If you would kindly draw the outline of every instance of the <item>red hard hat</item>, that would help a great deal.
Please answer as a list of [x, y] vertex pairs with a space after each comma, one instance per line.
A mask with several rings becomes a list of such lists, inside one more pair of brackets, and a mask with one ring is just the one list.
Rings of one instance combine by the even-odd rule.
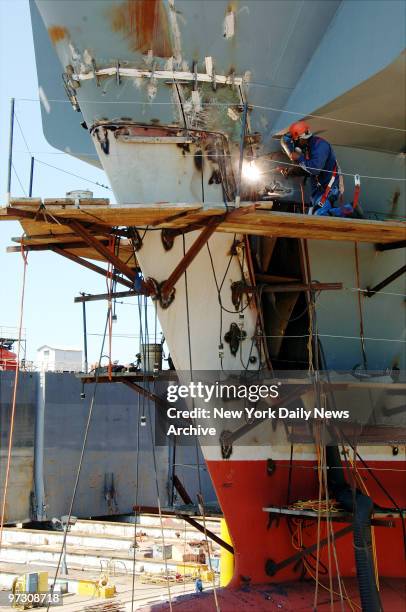
[[293, 140], [297, 140], [300, 138], [308, 138], [312, 135], [310, 130], [310, 126], [304, 121], [299, 121], [292, 124], [289, 128], [289, 132]]

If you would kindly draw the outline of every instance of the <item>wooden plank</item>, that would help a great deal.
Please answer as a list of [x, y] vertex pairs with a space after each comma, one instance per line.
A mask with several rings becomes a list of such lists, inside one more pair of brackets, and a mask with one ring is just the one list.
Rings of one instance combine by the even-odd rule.
[[[329, 240], [376, 243], [386, 244], [406, 240], [406, 222], [380, 221], [357, 219], [345, 219], [329, 217], [318, 217], [299, 214], [259, 210], [250, 211], [240, 218], [226, 219], [219, 224], [217, 231], [276, 237], [306, 238], [312, 240]], [[206, 224], [207, 218], [224, 214], [224, 207], [204, 209], [198, 204], [179, 204], [161, 203], [153, 206], [106, 206], [78, 208], [74, 207], [52, 209], [52, 216], [61, 222], [71, 220], [95, 222], [108, 228], [115, 226], [129, 226], [144, 227], [151, 225], [172, 228], [186, 227], [190, 224]], [[0, 219], [18, 219], [19, 214], [28, 216], [33, 214], [26, 209], [13, 209], [9, 207], [0, 209]], [[41, 231], [31, 233], [43, 233], [44, 225], [48, 230], [52, 226], [41, 216]], [[241, 209], [246, 208], [253, 203], [244, 203]], [[188, 213], [187, 217], [178, 215], [183, 212]]]
[[[22, 208], [26, 207], [30, 209], [39, 208], [42, 203], [47, 207], [54, 207], [59, 208], [67, 206], [75, 206], [77, 201], [75, 198], [45, 198], [43, 201], [38, 198], [11, 198], [10, 202], [10, 206]], [[100, 206], [107, 207], [110, 203], [108, 198], [78, 198], [80, 205], [87, 206]]]

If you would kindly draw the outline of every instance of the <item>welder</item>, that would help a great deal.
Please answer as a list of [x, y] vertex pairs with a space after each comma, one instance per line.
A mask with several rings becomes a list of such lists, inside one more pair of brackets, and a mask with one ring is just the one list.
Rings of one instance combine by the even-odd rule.
[[[290, 159], [301, 167], [306, 174], [310, 176], [311, 186], [311, 201], [312, 207], [309, 212], [316, 215], [348, 216], [354, 211], [351, 205], [339, 205], [338, 200], [343, 190], [338, 163], [332, 147], [325, 139], [313, 135], [308, 124], [304, 121], [298, 121], [291, 125], [287, 133], [281, 139], [281, 146]], [[290, 173], [289, 168], [283, 171], [286, 176]]]

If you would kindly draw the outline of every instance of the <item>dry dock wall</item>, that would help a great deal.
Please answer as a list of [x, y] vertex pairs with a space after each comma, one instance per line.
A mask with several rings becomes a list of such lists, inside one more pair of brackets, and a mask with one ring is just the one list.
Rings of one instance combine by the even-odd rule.
[[[94, 385], [85, 385], [85, 398], [81, 399], [82, 385], [73, 373], [20, 373], [18, 388], [13, 450], [6, 516], [8, 522], [31, 520], [49, 520], [67, 513], [71, 498], [88, 414], [94, 391]], [[160, 417], [153, 404], [145, 400], [139, 402], [137, 394], [121, 384], [99, 384], [96, 391], [90, 428], [73, 514], [80, 517], [100, 516], [131, 513], [136, 499], [137, 467], [137, 428], [139, 413], [146, 415], [146, 425], [139, 428], [138, 476], [138, 504], [145, 506], [157, 506], [157, 487], [150, 431], [155, 432], [155, 419]], [[0, 465], [0, 494], [3, 498], [14, 376], [14, 372], [0, 372], [0, 414], [1, 436]], [[166, 506], [171, 498], [170, 480], [173, 470], [173, 450], [168, 445], [155, 447], [158, 486], [161, 505]], [[195, 498], [198, 488], [196, 473], [196, 448], [192, 446], [180, 449], [176, 456], [176, 470], [191, 496]], [[201, 481], [205, 501], [215, 501], [215, 494], [199, 451], [199, 461], [203, 464]]]

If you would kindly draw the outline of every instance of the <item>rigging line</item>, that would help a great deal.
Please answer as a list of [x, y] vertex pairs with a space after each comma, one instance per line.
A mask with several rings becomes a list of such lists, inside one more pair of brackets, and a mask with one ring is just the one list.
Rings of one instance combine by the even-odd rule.
[[32, 154], [28, 145], [27, 141], [25, 137], [24, 132], [21, 125], [17, 114], [15, 110], [14, 112], [14, 116], [17, 122], [21, 135], [26, 147], [27, 151], [31, 156]]
[[[63, 553], [66, 545], [67, 535], [75, 501], [81, 473], [85, 453], [87, 445], [88, 436], [92, 419], [93, 412], [97, 388], [98, 388], [100, 372], [100, 368], [96, 368], [94, 387], [85, 428], [82, 446], [77, 470], [73, 490], [68, 515], [68, 519], [64, 531], [61, 548], [53, 581], [51, 592], [54, 592], [55, 587], [59, 572]], [[100, 352], [99, 363], [101, 362], [107, 330], [108, 322], [108, 315], [107, 313], [102, 343]], [[48, 612], [51, 605], [51, 600], [48, 603], [46, 612]]]
[[[379, 293], [374, 294], [374, 298], [377, 296], [381, 295], [385, 295], [402, 297], [406, 297], [406, 294], [402, 293], [391, 292], [387, 292], [380, 290]], [[347, 287], [343, 287], [343, 291], [344, 290], [352, 292], [368, 293], [370, 291], [367, 289], [355, 288]]]
[[[378, 129], [385, 129], [398, 132], [406, 132], [406, 129], [389, 126], [354, 121], [314, 114], [288, 110], [271, 106], [255, 105], [249, 104], [250, 108], [262, 110], [266, 110], [304, 117], [310, 117], [323, 120]], [[110, 101], [104, 100], [81, 100], [80, 104], [103, 104], [116, 105], [120, 104], [145, 106], [146, 104], [144, 101], [132, 100], [125, 101], [117, 100]], [[235, 106], [236, 104], [215, 102], [201, 102], [200, 106], [229, 107]], [[173, 106], [175, 102], [161, 102], [151, 101], [147, 103], [148, 106]], [[41, 102], [40, 98], [14, 98], [20, 102]], [[62, 99], [48, 99], [48, 102], [71, 104], [70, 100]], [[277, 86], [252, 82], [247, 85], [257, 85], [263, 87], [275, 88]]]
[[140, 422], [141, 404], [140, 400], [141, 396], [138, 392], [137, 397], [137, 431], [136, 470], [135, 494], [134, 515], [134, 531], [133, 552], [132, 579], [132, 589], [131, 608], [131, 612], [134, 612], [135, 586], [135, 568], [136, 560], [137, 538], [137, 529], [138, 507], [139, 481], [139, 455], [140, 433]]
[[264, 110], [270, 110], [274, 111], [302, 117], [310, 117], [330, 121], [365, 127], [369, 127], [377, 129], [386, 129], [392, 131], [402, 132], [406, 132], [406, 129], [401, 128], [397, 128], [390, 126], [385, 126], [377, 124], [373, 124], [342, 119], [307, 113], [300, 112], [266, 106], [257, 105], [253, 105], [253, 108]]
[[[184, 273], [185, 291], [186, 313], [187, 336], [188, 344], [189, 372], [191, 381], [193, 383], [193, 367], [192, 358], [191, 335], [190, 315], [189, 304], [188, 278], [187, 274], [187, 270], [186, 267]], [[196, 462], [199, 468], [198, 471], [198, 480], [199, 492], [203, 491], [202, 490], [200, 469], [199, 452], [197, 438], [195, 435], [195, 444]], [[183, 254], [184, 258], [186, 254], [186, 240], [185, 235], [186, 234], [182, 233], [182, 238]], [[193, 397], [192, 402], [192, 408], [194, 408], [195, 401]]]
[[111, 188], [103, 184], [81, 176], [53, 165], [38, 159], [39, 158], [35, 158], [36, 162], [49, 167], [57, 170], [61, 172], [87, 182], [98, 186], [111, 191]]
[[[328, 537], [329, 555], [330, 553], [330, 538], [331, 540], [331, 546], [335, 563], [340, 596], [340, 603], [342, 612], [344, 612], [344, 602], [343, 589], [339, 566], [335, 542], [335, 535], [330, 515], [330, 512], [327, 512], [327, 517], [326, 517]], [[327, 468], [326, 457], [323, 463], [323, 473], [325, 492], [325, 496], [327, 508], [331, 507], [330, 506], [330, 502], [328, 486]], [[323, 394], [323, 403], [326, 408], [326, 396], [327, 395]], [[333, 586], [332, 576], [330, 576], [330, 587], [332, 590]]]
[[[387, 177], [379, 176], [359, 175], [361, 178], [375, 180], [385, 180], [405, 182], [406, 179], [401, 177]], [[268, 159], [266, 160], [260, 160], [264, 162], [295, 167], [300, 167], [296, 164], [289, 162]], [[219, 153], [217, 152], [215, 157], [233, 158], [234, 156], [230, 154]], [[354, 177], [359, 173], [352, 173], [340, 171], [340, 175]], [[96, 157], [98, 156], [77, 152], [72, 152], [68, 155], [84, 155]], [[325, 169], [314, 168], [310, 168], [327, 174], [333, 172]], [[275, 169], [260, 172], [260, 176], [273, 173]], [[93, 183], [106, 189], [111, 190], [111, 188], [98, 182]], [[88, 182], [92, 182], [91, 180], [74, 174], [72, 175], [82, 180], [86, 180]], [[184, 153], [183, 157], [196, 157], [196, 154]], [[49, 163], [50, 166], [68, 174], [71, 174], [63, 169], [52, 166]], [[62, 152], [52, 152], [51, 154], [66, 154]], [[39, 163], [45, 164], [47, 163], [35, 158]], [[110, 153], [110, 157], [119, 157], [117, 155]], [[218, 202], [208, 202], [205, 204], [218, 204]], [[49, 154], [45, 153], [37, 152], [37, 154]], [[233, 202], [232, 197], [229, 202]], [[384, 214], [378, 212], [375, 214]], [[373, 210], [368, 212], [374, 212]], [[398, 217], [402, 218], [404, 217], [400, 216]]]
[[19, 184], [21, 189], [22, 190], [25, 197], [27, 196], [27, 194], [25, 190], [18, 174], [15, 168], [14, 163], [12, 163], [12, 167]]
[[23, 259], [23, 273], [20, 304], [20, 313], [18, 333], [18, 346], [16, 358], [16, 365], [13, 390], [11, 410], [10, 421], [10, 426], [5, 477], [3, 487], [3, 494], [0, 523], [0, 549], [1, 551], [6, 508], [6, 501], [8, 492], [8, 488], [12, 456], [12, 451], [14, 436], [14, 429], [16, 409], [17, 395], [20, 367], [20, 356], [22, 336], [22, 330], [24, 307], [26, 277], [26, 273], [28, 262], [28, 257], [22, 249], [21, 252]]
[[[394, 177], [386, 177], [378, 176], [362, 175], [358, 174], [359, 178], [382, 180], [388, 180], [395, 181], [406, 182], [406, 178]], [[288, 166], [299, 168], [301, 167], [299, 165], [291, 162], [267, 159], [266, 161], [267, 163]], [[327, 170], [322, 168], [312, 167], [308, 166], [310, 170], [314, 170], [328, 174], [333, 174], [333, 171]], [[346, 176], [354, 177], [358, 175], [353, 173], [344, 172], [340, 170], [339, 175]], [[276, 170], [272, 169], [272, 170], [265, 171], [260, 173], [260, 176], [273, 173]]]
[[[359, 328], [361, 347], [364, 369], [367, 370], [368, 368], [367, 363], [367, 359], [365, 343], [364, 324], [362, 302], [364, 295], [358, 290], [358, 298], [359, 324]], [[355, 270], [356, 274], [356, 282], [359, 289], [360, 287], [360, 280], [359, 257], [358, 244], [356, 241], [354, 244]]]
[[[257, 334], [257, 337], [268, 338], [298, 338], [296, 339], [309, 337], [310, 333], [306, 334], [298, 335], [275, 335], [261, 334]], [[343, 335], [323, 334], [319, 333], [318, 336], [328, 338], [347, 339], [359, 341], [359, 336], [347, 336]], [[406, 340], [401, 339], [381, 338], [365, 337], [364, 339], [368, 341], [396, 342], [399, 343], [406, 343]], [[309, 312], [310, 314], [310, 307]]]
[[[203, 525], [209, 563], [209, 568], [213, 577], [212, 583], [213, 585], [213, 593], [216, 611], [220, 612], [216, 589], [214, 573], [212, 571], [210, 551], [210, 545], [207, 533], [205, 511], [201, 477], [200, 466], [199, 450], [197, 436], [194, 435], [196, 456], [196, 461], [198, 468], [198, 488], [199, 486], [198, 501], [200, 502], [203, 520]], [[191, 341], [191, 328], [190, 321], [189, 298], [188, 284], [187, 269], [185, 268], [184, 276], [185, 286], [186, 311], [189, 361], [191, 382], [193, 380], [192, 352]], [[182, 234], [183, 248], [183, 255], [185, 258], [186, 252], [186, 244], [185, 233]], [[194, 399], [192, 399], [192, 408], [195, 404]]]
[[[149, 414], [149, 425], [153, 458], [155, 477], [155, 481], [157, 500], [161, 531], [161, 537], [164, 554], [164, 561], [168, 594], [170, 612], [172, 612], [172, 601], [167, 560], [165, 552], [165, 538], [163, 524], [162, 512], [159, 489], [158, 474], [155, 445], [152, 426], [152, 407], [151, 402], [148, 402]], [[145, 328], [146, 339], [149, 348], [148, 326], [147, 317], [145, 307]], [[151, 392], [155, 393], [155, 376]], [[144, 304], [147, 304], [147, 297], [144, 295]], [[155, 411], [155, 417], [156, 415], [156, 409]], [[145, 361], [144, 366], [145, 368]]]

